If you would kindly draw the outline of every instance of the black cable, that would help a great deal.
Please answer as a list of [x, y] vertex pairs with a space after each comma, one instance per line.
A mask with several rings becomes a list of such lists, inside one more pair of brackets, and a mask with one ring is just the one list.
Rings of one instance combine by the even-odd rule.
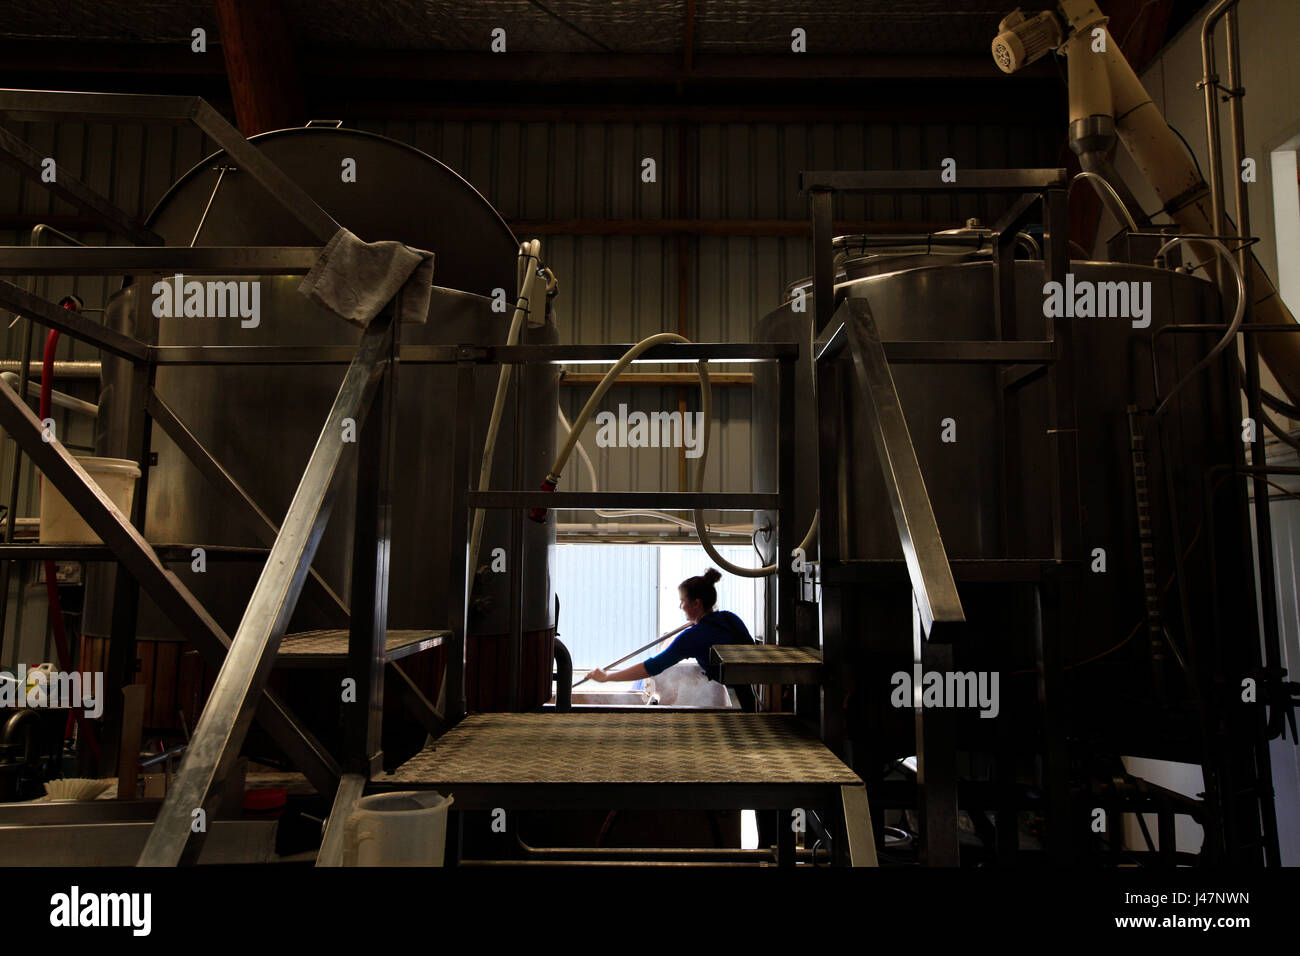
[[1260, 393], [1262, 402], [1274, 411], [1284, 415], [1293, 420], [1300, 420], [1300, 409], [1261, 389]]
[[1179, 130], [1170, 124], [1167, 123], [1168, 128], [1181, 140], [1194, 164], [1199, 177], [1203, 182], [1205, 178], [1200, 166], [1198, 158], [1187, 140]]
[[[1260, 388], [1261, 401], [1274, 411], [1284, 415], [1290, 419], [1300, 421], [1300, 407], [1288, 403], [1282, 399]], [[1243, 382], [1247, 380], [1246, 370], [1239, 360], [1239, 372]], [[1242, 390], [1245, 390], [1244, 384]]]
[[1300, 452], [1300, 439], [1294, 438], [1282, 429], [1279, 424], [1272, 419], [1268, 414], [1261, 409], [1261, 417], [1266, 428], [1270, 431], [1280, 440], [1294, 449]]

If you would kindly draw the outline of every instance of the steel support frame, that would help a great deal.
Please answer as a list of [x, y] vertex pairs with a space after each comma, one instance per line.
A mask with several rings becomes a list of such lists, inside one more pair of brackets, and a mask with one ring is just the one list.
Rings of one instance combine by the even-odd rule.
[[[44, 441], [41, 424], [8, 384], [0, 379], [0, 426], [20, 445], [47, 480], [51, 482], [113, 552], [130, 577], [151, 596], [162, 612], [193, 642], [210, 666], [220, 666], [232, 641], [175, 575], [164, 567], [146, 540], [58, 441]], [[258, 719], [316, 787], [327, 792], [335, 785], [339, 769], [331, 757], [272, 693], [262, 693], [257, 710]], [[134, 674], [134, 663], [128, 652], [119, 652], [118, 669]]]
[[[200, 97], [141, 94], [114, 94], [21, 90], [0, 90], [0, 116], [11, 119], [30, 119], [63, 122], [81, 119], [87, 122], [163, 122], [177, 124], [191, 123], [203, 132], [228, 155], [237, 167], [258, 182], [322, 243], [326, 242], [339, 230], [339, 224], [315, 203], [307, 193], [251, 143], [214, 108]], [[9, 148], [17, 144], [0, 142], [0, 150], [22, 162], [21, 150], [17, 155]], [[87, 207], [103, 217], [106, 210]], [[113, 214], [127, 216], [110, 206]]]
[[[365, 421], [373, 398], [390, 369], [395, 321], [389, 309], [369, 325], [318, 438], [316, 445], [191, 739], [172, 789], [168, 793], [140, 859], [141, 866], [170, 866], [194, 859], [205, 835], [191, 827], [197, 810], [211, 819], [220, 801], [222, 785], [252, 721], [254, 703], [264, 687], [332, 509], [338, 484], [336, 476], [356, 459], [358, 442], [347, 437], [347, 422]], [[382, 561], [382, 590], [375, 598], [386, 607], [386, 562], [377, 545], [376, 512], [369, 515], [370, 527], [361, 526], [360, 541], [369, 541], [372, 560]], [[360, 624], [354, 605], [351, 660], [356, 666], [360, 636], [371, 637]], [[375, 639], [383, 649], [382, 632]]]
[[[1066, 222], [1066, 172], [1060, 168], [1029, 170], [980, 170], [963, 172], [958, 183], [939, 185], [935, 171], [802, 172], [799, 189], [808, 195], [813, 238], [816, 350], [819, 426], [822, 597], [821, 614], [825, 668], [823, 738], [837, 754], [845, 750], [843, 715], [832, 703], [848, 692], [837, 676], [846, 638], [842, 582], [835, 581], [844, 522], [838, 507], [847, 476], [837, 456], [845, 398], [843, 363], [826, 362], [850, 344], [862, 384], [872, 386], [863, 359], [873, 360], [877, 381], [887, 376], [889, 361], [965, 361], [1003, 364], [996, 415], [999, 469], [1004, 478], [1019, 450], [1008, 446], [1005, 392], [1047, 373], [1052, 397], [1049, 432], [1057, 441], [1052, 477], [1054, 559], [1057, 566], [1078, 558], [1077, 436], [1069, 327], [1050, 321], [1047, 342], [1016, 340], [1014, 237], [1039, 201], [1043, 203], [1045, 274], [1054, 281], [1063, 281], [1068, 261]], [[938, 189], [1022, 194], [995, 227], [995, 341], [948, 346], [937, 343], [883, 343], [867, 338], [875, 323], [864, 322], [835, 321], [841, 308], [834, 297], [833, 192], [886, 193]], [[1059, 651], [1075, 619], [1069, 582], [1054, 578], [1046, 589], [1051, 608], [1043, 608], [1044, 588], [1038, 588], [1039, 697], [1048, 738], [1044, 775], [1054, 835], [1052, 854], [1057, 862], [1069, 859], [1069, 837], [1061, 837], [1069, 817], [1067, 754], [1059, 710], [1063, 665]], [[955, 756], [951, 722], [926, 713], [916, 701], [918, 763], [925, 768], [927, 750], [945, 752], [944, 760], [919, 772], [921, 816], [927, 819], [925, 854], [928, 863], [956, 863], [956, 781], [950, 758]], [[925, 669], [951, 667], [951, 649], [933, 635], [928, 592], [899, 509], [898, 487], [885, 456], [886, 440], [880, 461], [889, 487], [913, 589], [915, 659]], [[1011, 545], [1005, 504], [1000, 515], [1002, 552], [1005, 557]], [[945, 555], [942, 574], [956, 608], [960, 608]], [[873, 433], [881, 444], [879, 409], [869, 403], [875, 414]], [[932, 514], [922, 484], [923, 512]], [[893, 387], [878, 386], [878, 393], [887, 399]]]
[[[468, 452], [473, 437], [472, 416], [459, 413], [462, 408], [473, 408], [473, 372], [476, 365], [523, 364], [615, 363], [632, 345], [566, 345], [460, 346], [446, 351], [454, 354], [461, 373], [456, 407], [458, 426], [453, 449], [453, 525], [450, 531], [451, 554], [468, 547], [465, 535], [470, 509], [511, 509], [511, 548], [515, 558], [507, 564], [511, 576], [508, 637], [508, 702], [512, 710], [519, 710], [523, 632], [523, 522], [525, 509], [643, 508], [656, 509], [738, 511], [777, 510], [783, 528], [793, 527], [793, 480], [794, 458], [793, 425], [793, 366], [799, 355], [799, 345], [791, 343], [675, 343], [649, 348], [636, 360], [675, 365], [701, 361], [776, 362], [783, 410], [779, 435], [780, 479], [784, 493], [684, 492], [613, 492], [479, 491], [472, 488]], [[463, 560], [452, 560], [451, 594], [464, 594], [465, 616], [450, 623], [455, 637], [448, 643], [448, 673], [443, 686], [450, 709], [441, 713], [452, 724], [465, 714], [463, 681], [467, 647], [469, 593], [474, 569], [466, 567], [468, 555]], [[782, 550], [799, 542], [787, 529], [777, 548], [781, 623], [792, 644], [794, 631], [794, 604], [798, 591], [798, 577], [781, 558]], [[516, 437], [513, 482], [517, 489], [527, 480], [523, 470], [522, 390], [516, 387], [513, 411]]]
[[[378, 462], [358, 483], [358, 544], [354, 554], [354, 603], [373, 612], [352, 619], [350, 645], [353, 670], [366, 672], [359, 682], [359, 708], [348, 725], [349, 767], [370, 774], [378, 763], [385, 647], [397, 325], [390, 309], [372, 323], [355, 352], [345, 358], [351, 364], [281, 530], [277, 529], [153, 391], [154, 374], [166, 356], [159, 349], [85, 319], [0, 279], [0, 305], [131, 362], [129, 449], [143, 470], [129, 523], [58, 441], [47, 441], [29, 407], [0, 381], [0, 424], [106, 544], [126, 572], [117, 574], [109, 668], [112, 688], [133, 681], [135, 627], [141, 586], [220, 672], [177, 777], [141, 856], [141, 865], [167, 865], [197, 858], [206, 828], [193, 829], [194, 811], [212, 817], [223, 781], [255, 716], [321, 793], [331, 794], [338, 786], [342, 768], [264, 685], [280, 641], [301, 592], [332, 505], [340, 466], [355, 455], [355, 440], [344, 437], [344, 422], [361, 420], [364, 451]], [[153, 415], [256, 529], [271, 532], [275, 540], [233, 643], [141, 536], [146, 502]], [[324, 243], [340, 228], [309, 196], [200, 98], [0, 90], [0, 116], [63, 119], [70, 113], [96, 119], [192, 121]], [[165, 249], [114, 248], [51, 250], [10, 249], [0, 261], [0, 274], [301, 274], [309, 271], [321, 251], [316, 247]], [[60, 193], [136, 241], [153, 244], [163, 240], [65, 173]], [[39, 177], [30, 147], [7, 134], [0, 140], [0, 155]], [[414, 687], [400, 687], [403, 699], [429, 726], [437, 722], [432, 707]], [[348, 610], [321, 580], [315, 586], [337, 610]], [[212, 364], [239, 362], [245, 350], [235, 350]], [[383, 393], [378, 414], [367, 414], [376, 389]], [[344, 787], [347, 800], [359, 796], [362, 788]], [[199, 348], [201, 361], [221, 351]]]
[[345, 773], [361, 773], [368, 779], [382, 771], [382, 722], [384, 702], [388, 596], [392, 529], [393, 461], [396, 450], [396, 409], [398, 378], [397, 348], [400, 323], [390, 319], [382, 358], [383, 374], [376, 387], [378, 392], [360, 425], [355, 510], [356, 534], [353, 545], [350, 605], [359, 611], [351, 615], [349, 639], [349, 674], [355, 682], [356, 698], [346, 712], [343, 763]]

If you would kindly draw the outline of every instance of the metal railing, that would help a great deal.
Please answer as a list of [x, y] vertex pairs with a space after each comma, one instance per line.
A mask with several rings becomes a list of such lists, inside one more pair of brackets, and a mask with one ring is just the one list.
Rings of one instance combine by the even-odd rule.
[[[142, 865], [171, 865], [196, 858], [206, 832], [194, 819], [213, 815], [226, 775], [254, 718], [321, 794], [353, 802], [378, 762], [385, 656], [391, 466], [398, 343], [393, 303], [371, 323], [356, 349], [290, 349], [289, 361], [307, 364], [348, 362], [348, 369], [284, 520], [278, 528], [161, 399], [152, 386], [157, 366], [165, 364], [248, 364], [284, 362], [286, 349], [200, 347], [168, 350], [109, 329], [1, 279], [0, 306], [130, 362], [128, 446], [142, 473], [129, 517], [118, 510], [61, 443], [47, 434], [22, 397], [0, 379], [0, 425], [94, 531], [118, 563], [109, 654], [105, 728], [120, 736], [121, 712], [115, 689], [133, 681], [136, 619], [142, 589], [219, 674], [140, 859]], [[239, 517], [270, 545], [263, 570], [233, 640], [144, 539], [152, 426], [156, 422], [217, 488]], [[368, 466], [358, 474], [348, 664], [357, 679], [357, 703], [345, 725], [345, 758], [342, 766], [266, 685], [276, 653], [303, 588], [334, 613], [348, 619], [348, 608], [310, 568], [343, 474], [362, 454]], [[62, 170], [53, 191], [144, 247], [0, 249], [0, 275], [111, 275], [157, 273], [282, 275], [307, 273], [320, 252], [316, 247], [160, 248], [163, 238]], [[323, 242], [340, 228], [307, 194], [200, 98], [0, 90], [0, 116], [13, 119], [193, 122]], [[39, 183], [42, 166], [31, 147], [7, 133], [0, 137], [0, 155]], [[83, 553], [88, 546], [0, 545], [0, 561]], [[397, 689], [412, 707], [430, 709], [413, 685], [399, 680]], [[343, 420], [359, 423], [359, 441], [344, 440]], [[239, 549], [238, 557], [263, 557], [257, 549]], [[446, 349], [437, 359], [455, 362], [456, 350]], [[432, 725], [437, 715], [421, 714]]]
[[[1063, 280], [1066, 269], [1066, 172], [1062, 169], [966, 170], [957, 183], [940, 183], [937, 171], [803, 172], [799, 184], [809, 197], [813, 236], [815, 320], [814, 368], [819, 422], [821, 633], [826, 676], [823, 700], [836, 701], [848, 694], [843, 663], [857, 625], [846, 617], [844, 588], [855, 584], [842, 558], [840, 535], [843, 482], [840, 460], [847, 395], [856, 393], [866, 414], [912, 591], [914, 664], [925, 672], [952, 670], [954, 640], [960, 638], [966, 617], [890, 368], [891, 361], [938, 364], [965, 363], [1003, 365], [995, 395], [996, 456], [1000, 488], [1008, 474], [1005, 393], [1046, 374], [1050, 396], [1048, 431], [1057, 438], [1053, 472], [1053, 551], [1056, 563], [1078, 556], [1077, 435], [1074, 426], [1073, 385], [1070, 378], [1068, 325], [1049, 321], [1044, 341], [1016, 340], [1015, 244], [1030, 215], [1042, 204], [1044, 229], [1043, 268], [1047, 278]], [[831, 196], [836, 192], [873, 193], [930, 192], [936, 189], [1018, 195], [1010, 208], [993, 227], [994, 339], [989, 341], [883, 342], [866, 298], [848, 296], [841, 305], [836, 296]], [[920, 707], [915, 715], [919, 810], [926, 862], [934, 866], [959, 863], [955, 723], [949, 710]], [[1046, 769], [1052, 826], [1064, 827], [1069, 798], [1066, 760], [1057, 727], [1062, 670], [1060, 634], [1045, 639], [1040, 627], [1040, 702], [1050, 748]], [[842, 708], [823, 706], [823, 738], [835, 752], [844, 752], [846, 730]], [[1009, 537], [1006, 503], [1000, 500], [1000, 550], [1005, 556]], [[1061, 630], [1070, 625], [1062, 614]]]

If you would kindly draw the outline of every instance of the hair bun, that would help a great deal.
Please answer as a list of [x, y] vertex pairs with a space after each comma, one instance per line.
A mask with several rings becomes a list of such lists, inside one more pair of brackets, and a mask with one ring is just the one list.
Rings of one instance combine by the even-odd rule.
[[710, 568], [701, 576], [707, 581], [711, 583], [719, 581], [721, 578], [721, 572], [714, 568]]

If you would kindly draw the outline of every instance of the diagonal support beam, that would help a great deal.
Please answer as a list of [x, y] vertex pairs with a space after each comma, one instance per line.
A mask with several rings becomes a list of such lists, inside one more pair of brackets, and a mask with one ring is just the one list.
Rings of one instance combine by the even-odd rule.
[[113, 231], [129, 237], [136, 245], [159, 246], [164, 244], [163, 238], [70, 173], [56, 165], [54, 169], [55, 177], [53, 181], [45, 181], [45, 157], [27, 143], [7, 130], [0, 128], [0, 158], [13, 166], [28, 178], [46, 188], [50, 192], [100, 220]]
[[315, 865], [319, 867], [341, 867], [343, 863], [344, 842], [347, 819], [356, 808], [363, 795], [367, 779], [362, 773], [348, 773], [343, 776], [337, 789], [330, 813], [326, 821], [325, 830]]
[[262, 692], [330, 514], [337, 489], [336, 475], [357, 456], [357, 423], [363, 421], [392, 353], [393, 317], [390, 309], [368, 327], [332, 406], [277, 537], [193, 735], [175, 781], [162, 806], [139, 861], [140, 866], [173, 866], [196, 857], [205, 834], [191, 828], [197, 815], [212, 820], [222, 795], [223, 783], [247, 733], [257, 699]]
[[233, 161], [238, 168], [252, 177], [283, 205], [322, 243], [327, 242], [340, 228], [339, 224], [327, 213], [295, 182], [251, 143], [215, 109], [203, 99], [196, 99], [193, 120]]
[[836, 313], [832, 325], [842, 323], [850, 347], [855, 378], [866, 400], [871, 428], [905, 560], [913, 586], [924, 633], [930, 640], [947, 641], [950, 628], [965, 622], [964, 613], [887, 358], [868, 303], [863, 297], [849, 298]]
[[26, 317], [44, 326], [90, 344], [119, 357], [135, 361], [145, 360], [149, 354], [148, 347], [136, 339], [101, 325], [86, 318], [78, 312], [63, 308], [8, 281], [0, 279], [0, 306], [18, 315]]
[[79, 119], [97, 121], [193, 123], [226, 152], [237, 166], [264, 187], [281, 203], [322, 243], [328, 241], [341, 227], [305, 191], [249, 141], [215, 109], [200, 97], [133, 94], [112, 94], [23, 90], [0, 90], [0, 116], [65, 121]]
[[[42, 427], [36, 416], [9, 385], [0, 378], [0, 426], [14, 439], [46, 478], [50, 481], [102, 540], [169, 619], [178, 627], [203, 655], [210, 667], [220, 667], [232, 641], [177, 577], [163, 566], [155, 552], [102, 490], [57, 440], [44, 441]], [[340, 769], [321, 744], [299, 724], [293, 714], [273, 695], [266, 692], [258, 703], [257, 718], [276, 742], [320, 791], [329, 793], [336, 787]]]
[[841, 787], [841, 808], [847, 845], [847, 853], [850, 867], [873, 867], [878, 866], [876, 847], [871, 820], [867, 794], [865, 786], [846, 785]]
[[[272, 546], [281, 529], [235, 480], [224, 467], [208, 450], [155, 391], [151, 390], [147, 402], [147, 409], [150, 416], [181, 450], [259, 540], [268, 547]], [[336, 613], [344, 623], [350, 616], [348, 607], [315, 570], [311, 569], [305, 585], [307, 596], [323, 610]]]
[[392, 689], [401, 703], [408, 718], [420, 724], [433, 737], [439, 737], [450, 728], [450, 724], [407, 673], [396, 663], [388, 663], [386, 670], [385, 690]]

